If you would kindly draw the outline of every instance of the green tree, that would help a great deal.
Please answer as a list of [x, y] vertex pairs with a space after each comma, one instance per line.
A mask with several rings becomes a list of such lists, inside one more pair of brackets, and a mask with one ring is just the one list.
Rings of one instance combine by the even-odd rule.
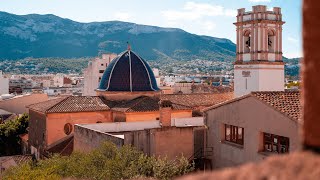
[[162, 179], [169, 179], [186, 174], [194, 170], [193, 165], [188, 162], [184, 157], [177, 158], [176, 160], [171, 160], [164, 158], [149, 157], [144, 154], [133, 147], [129, 146], [123, 146], [119, 148], [115, 145], [109, 142], [106, 142], [99, 148], [91, 152], [87, 153], [74, 152], [71, 156], [63, 156], [54, 155], [50, 158], [46, 160], [41, 160], [36, 163], [27, 163], [17, 167], [15, 167], [6, 171], [3, 179], [8, 179], [13, 180], [22, 178], [27, 180], [30, 179], [60, 179], [65, 178], [88, 179], [98, 180], [103, 179], [113, 180], [120, 179], [126, 179], [142, 177], [148, 177]]
[[23, 115], [19, 117], [14, 120], [8, 121], [2, 124], [0, 124], [0, 156], [8, 155], [12, 155], [19, 154], [21, 150], [20, 147], [20, 140], [19, 135], [23, 134], [27, 132], [28, 123], [29, 121], [29, 117], [27, 114], [23, 114]]

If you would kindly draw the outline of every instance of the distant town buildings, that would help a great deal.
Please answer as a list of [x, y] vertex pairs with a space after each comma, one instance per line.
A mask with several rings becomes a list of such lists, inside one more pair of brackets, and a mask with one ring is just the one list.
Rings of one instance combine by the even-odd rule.
[[30, 90], [36, 86], [36, 85], [31, 79], [27, 79], [24, 77], [16, 77], [14, 76], [10, 78], [9, 83], [9, 93], [17, 94], [21, 94], [25, 91], [23, 90]]
[[56, 74], [53, 78], [53, 86], [56, 87], [71, 87], [72, 85], [72, 80], [68, 77], [63, 74]]
[[0, 73], [0, 95], [4, 94], [8, 94], [9, 92], [9, 78], [5, 76], [3, 72], [1, 70]]
[[106, 68], [117, 55], [115, 54], [102, 54], [102, 56], [100, 57], [98, 57], [89, 62], [88, 66], [87, 68], [83, 70], [84, 80], [83, 95], [86, 96], [92, 96], [96, 95], [95, 88], [96, 90], [99, 85], [100, 80], [101, 81], [103, 74]]

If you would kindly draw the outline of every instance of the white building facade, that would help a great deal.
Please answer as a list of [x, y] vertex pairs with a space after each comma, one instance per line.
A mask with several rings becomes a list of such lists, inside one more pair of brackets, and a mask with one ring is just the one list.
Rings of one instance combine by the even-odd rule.
[[0, 95], [3, 94], [8, 94], [9, 92], [9, 78], [5, 77], [2, 71], [0, 71]]
[[99, 85], [99, 83], [106, 68], [115, 57], [117, 57], [117, 54], [112, 54], [114, 53], [110, 54], [102, 54], [102, 58], [98, 57], [89, 62], [88, 67], [83, 71], [84, 77], [84, 85], [83, 96], [95, 96], [96, 94], [95, 89], [97, 89]]
[[284, 64], [282, 60], [282, 26], [284, 23], [282, 20], [281, 8], [275, 7], [272, 11], [268, 11], [266, 6], [259, 5], [253, 7], [252, 11], [246, 12], [244, 8], [238, 9], [237, 22], [235, 24], [237, 28], [237, 34], [236, 61], [234, 65], [234, 88], [235, 98], [249, 93], [253, 91], [284, 91]]

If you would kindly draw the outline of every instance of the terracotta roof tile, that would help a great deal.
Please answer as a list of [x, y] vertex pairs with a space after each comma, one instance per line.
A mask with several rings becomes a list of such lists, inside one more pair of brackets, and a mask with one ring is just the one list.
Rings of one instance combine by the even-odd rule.
[[302, 109], [301, 102], [301, 96], [300, 92], [296, 91], [289, 92], [271, 91], [267, 91], [263, 92], [253, 92], [249, 94], [238, 97], [212, 106], [205, 109], [204, 111], [208, 111], [237, 101], [250, 97], [254, 97], [263, 102], [269, 105], [275, 109], [276, 110], [284, 114], [290, 118], [294, 120], [300, 120], [301, 118], [301, 113]]
[[45, 113], [54, 113], [61, 112], [59, 113], [68, 112], [79, 112], [100, 111], [107, 110], [111, 109], [102, 101], [104, 100], [99, 97], [95, 96], [68, 96], [70, 97], [56, 99], [43, 102], [35, 104], [29, 106], [29, 108], [35, 110]]
[[58, 103], [59, 103], [66, 98], [68, 97], [59, 97], [61, 98], [57, 98], [42, 102], [34, 104], [32, 104], [28, 106], [27, 107], [27, 108], [32, 109], [36, 111], [43, 112], [43, 113], [48, 109], [52, 107]]
[[265, 102], [273, 107], [277, 110], [283, 113], [289, 117], [295, 120], [300, 120], [301, 118], [301, 112], [302, 108], [300, 100], [301, 100], [301, 96], [300, 92], [296, 91], [294, 92], [252, 92], [252, 95], [256, 97], [260, 100], [264, 102]]
[[174, 103], [191, 107], [195, 108], [198, 107], [206, 107], [215, 105], [229, 100], [233, 98], [233, 92], [228, 92], [230, 93], [211, 93], [191, 94], [171, 94], [161, 95], [161, 99], [164, 100], [169, 100], [173, 103]]
[[32, 160], [32, 155], [16, 155], [12, 156], [6, 156], [0, 157], [0, 164], [12, 159], [17, 165], [20, 165], [21, 164]]
[[[142, 112], [155, 111], [159, 111], [159, 103], [160, 99], [146, 96], [143, 96], [139, 97], [129, 101], [123, 101], [113, 107], [112, 110], [116, 111], [127, 112]], [[190, 110], [193, 108], [186, 106], [182, 105], [173, 103], [172, 106], [173, 110]]]

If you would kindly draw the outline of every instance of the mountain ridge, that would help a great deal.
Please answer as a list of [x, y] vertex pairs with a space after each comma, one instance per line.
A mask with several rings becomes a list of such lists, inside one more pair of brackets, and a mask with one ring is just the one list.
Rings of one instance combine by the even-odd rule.
[[118, 21], [91, 22], [87, 23], [79, 22], [66, 18], [62, 18], [52, 14], [41, 15], [37, 14], [19, 15], [12, 14], [5, 12], [0, 12], [0, 59], [19, 59], [29, 57], [39, 58], [46, 57], [58, 57], [65, 58], [95, 56], [100, 53], [105, 52], [110, 52], [119, 53], [126, 49], [126, 42], [129, 41], [135, 51], [147, 60], [160, 60], [164, 58], [178, 60], [191, 60], [196, 58], [209, 60], [222, 61], [233, 61], [235, 54], [235, 44], [228, 39], [192, 34], [178, 28], [167, 28], [154, 26], [142, 25], [134, 23]]

